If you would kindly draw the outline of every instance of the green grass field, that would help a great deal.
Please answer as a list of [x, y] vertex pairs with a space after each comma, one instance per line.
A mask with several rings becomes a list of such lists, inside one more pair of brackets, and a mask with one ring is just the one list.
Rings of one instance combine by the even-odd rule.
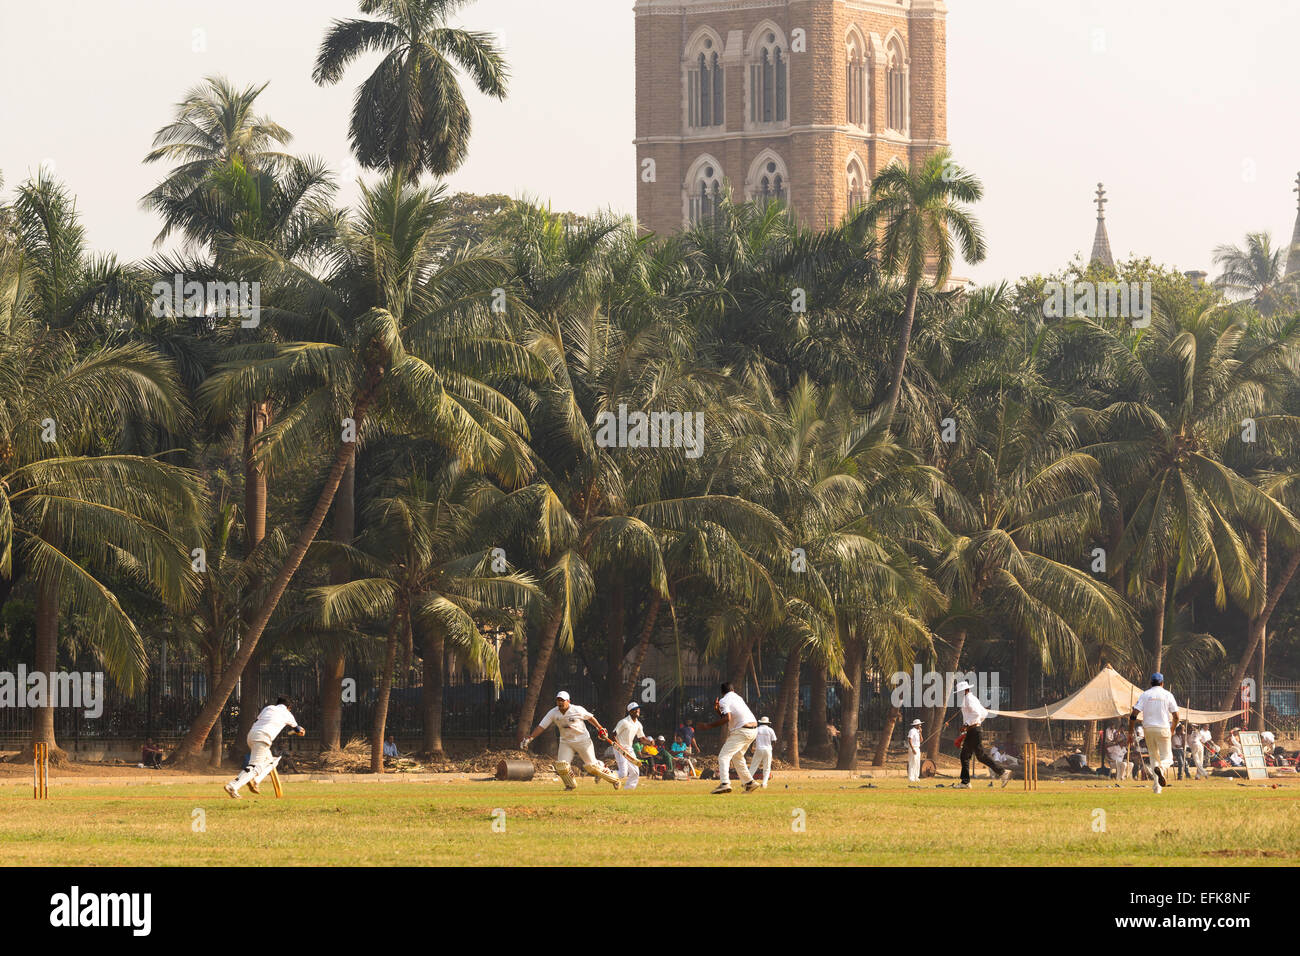
[[[951, 865], [959, 859], [986, 865], [1298, 865], [1300, 856], [1300, 786], [1292, 782], [1277, 789], [1218, 781], [1174, 787], [1159, 797], [1137, 784], [1118, 789], [1098, 782], [1041, 783], [1038, 793], [1022, 793], [1018, 780], [1002, 791], [978, 779], [970, 792], [927, 784], [911, 791], [903, 780], [874, 780], [874, 790], [858, 779], [774, 782], [766, 792], [710, 796], [707, 782], [644, 783], [637, 791], [620, 793], [584, 780], [573, 794], [551, 783], [434, 783], [348, 784], [290, 780], [284, 800], [265, 794], [232, 802], [215, 779], [212, 785], [53, 787], [50, 801], [34, 801], [25, 786], [0, 786], [0, 857], [8, 865], [838, 865]], [[493, 830], [496, 810], [504, 811], [504, 833]], [[1105, 832], [1096, 832], [1097, 811], [1104, 811]], [[796, 833], [800, 810], [806, 829]]]

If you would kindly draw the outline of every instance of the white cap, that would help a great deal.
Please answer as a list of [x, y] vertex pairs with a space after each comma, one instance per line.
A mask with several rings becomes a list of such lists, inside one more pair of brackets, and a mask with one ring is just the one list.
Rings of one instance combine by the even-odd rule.
[[556, 695], [556, 699], [559, 699], [567, 701], [571, 700], [569, 693], [566, 691], [559, 691]]
[[911, 724], [911, 726], [922, 726], [922, 721], [919, 719], [914, 719]]
[[963, 680], [958, 683], [955, 688], [955, 692], [962, 692], [972, 689], [972, 685], [967, 681]]
[[639, 709], [639, 704], [635, 702], [630, 702], [626, 708], [628, 713], [632, 712], [631, 711]]
[[768, 717], [764, 716], [764, 717], [760, 718], [759, 723], [766, 725], [771, 723]]
[[664, 735], [659, 735], [657, 739], [660, 741], [664, 741], [665, 739]]

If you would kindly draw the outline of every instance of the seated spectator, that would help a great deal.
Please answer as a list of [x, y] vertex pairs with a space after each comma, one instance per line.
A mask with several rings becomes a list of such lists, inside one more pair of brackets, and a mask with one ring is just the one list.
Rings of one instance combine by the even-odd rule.
[[659, 735], [655, 741], [657, 753], [653, 756], [652, 767], [656, 776], [672, 778], [672, 759], [670, 750], [664, 735]]
[[145, 768], [152, 769], [161, 769], [164, 752], [162, 748], [156, 745], [152, 738], [147, 738], [142, 748], [141, 762]]
[[398, 749], [393, 735], [389, 735], [383, 747], [383, 756], [386, 763], [392, 759], [396, 759], [399, 755]]
[[989, 754], [996, 763], [1009, 769], [1014, 769], [1020, 767], [1020, 760], [1012, 755], [1011, 753], [1000, 749], [998, 744], [994, 743]]
[[1086, 773], [1090, 772], [1086, 754], [1077, 746], [1073, 752], [1065, 756], [1072, 772], [1079, 773]]
[[690, 758], [690, 751], [682, 737], [678, 734], [670, 748], [674, 764], [674, 771], [681, 770], [693, 777], [695, 773], [694, 763]]

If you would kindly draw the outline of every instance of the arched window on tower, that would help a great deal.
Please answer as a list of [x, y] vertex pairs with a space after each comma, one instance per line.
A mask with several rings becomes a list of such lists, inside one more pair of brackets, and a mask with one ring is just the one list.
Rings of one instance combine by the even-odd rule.
[[773, 30], [766, 30], [755, 50], [750, 67], [750, 121], [754, 124], [786, 123], [788, 116], [788, 53], [781, 38]]
[[699, 129], [723, 126], [725, 118], [724, 97], [724, 71], [719, 50], [713, 37], [704, 35], [691, 44], [688, 54], [687, 86], [688, 120], [689, 127]]
[[761, 207], [765, 207], [774, 202], [788, 205], [790, 201], [789, 188], [789, 171], [780, 156], [772, 150], [766, 149], [761, 152], [751, 164], [746, 182], [746, 199]]
[[909, 66], [905, 51], [896, 37], [891, 40], [888, 49], [887, 88], [888, 96], [888, 123], [890, 129], [904, 133], [908, 132], [910, 124], [909, 83]]
[[848, 125], [867, 126], [868, 73], [864, 42], [855, 29], [849, 36], [847, 45], [846, 92], [846, 117]]
[[848, 214], [852, 215], [868, 201], [868, 182], [864, 166], [856, 155], [851, 158], [847, 171]]
[[724, 197], [722, 172], [713, 161], [704, 161], [698, 167], [688, 187], [688, 224], [692, 226], [712, 220]]

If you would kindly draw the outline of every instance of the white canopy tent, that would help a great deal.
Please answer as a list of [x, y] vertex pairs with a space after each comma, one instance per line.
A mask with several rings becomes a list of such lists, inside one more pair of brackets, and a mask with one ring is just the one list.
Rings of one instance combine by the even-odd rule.
[[[996, 716], [1041, 720], [1099, 721], [1128, 716], [1142, 691], [1108, 665], [1081, 689], [1057, 702], [1040, 708], [1026, 711], [999, 710], [990, 712]], [[1240, 714], [1242, 710], [1222, 711], [1206, 711], [1189, 709], [1180, 706], [1180, 712], [1185, 720], [1202, 725], [1223, 721]]]

